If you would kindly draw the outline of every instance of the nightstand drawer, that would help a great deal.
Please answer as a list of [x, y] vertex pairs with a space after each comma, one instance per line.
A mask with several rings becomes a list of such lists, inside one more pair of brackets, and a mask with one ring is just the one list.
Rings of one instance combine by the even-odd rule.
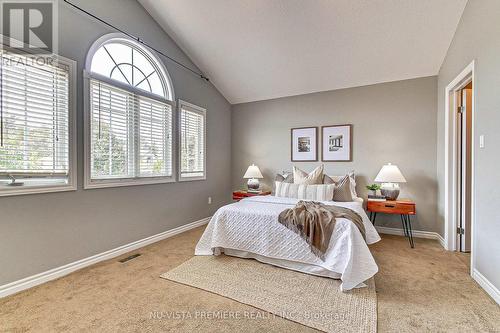
[[372, 212], [376, 212], [394, 214], [402, 214], [415, 215], [415, 207], [414, 203], [409, 202], [393, 201], [368, 201], [367, 206], [367, 210]]

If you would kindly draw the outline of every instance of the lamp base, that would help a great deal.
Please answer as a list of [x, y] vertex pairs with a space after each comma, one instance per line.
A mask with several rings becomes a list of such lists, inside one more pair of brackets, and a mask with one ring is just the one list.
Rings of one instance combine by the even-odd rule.
[[387, 200], [391, 200], [393, 201], [397, 199], [399, 195], [400, 191], [399, 189], [381, 189], [381, 194], [386, 197]]
[[393, 201], [397, 199], [399, 195], [400, 191], [398, 184], [388, 183], [387, 184], [383, 184], [380, 190], [382, 195], [386, 197], [387, 200], [389, 200]]
[[250, 178], [247, 183], [248, 191], [251, 192], [258, 192], [260, 187], [260, 185], [259, 180], [254, 178]]

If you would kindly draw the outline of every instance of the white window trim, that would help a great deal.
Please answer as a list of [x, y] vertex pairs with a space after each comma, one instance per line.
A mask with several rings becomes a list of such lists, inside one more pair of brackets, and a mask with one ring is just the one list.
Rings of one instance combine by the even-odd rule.
[[[68, 125], [68, 150], [68, 169], [67, 184], [59, 185], [46, 185], [34, 186], [36, 185], [14, 187], [0, 190], [0, 197], [7, 196], [47, 193], [56, 192], [73, 191], [77, 191], [77, 143], [76, 132], [77, 134], [76, 118], [77, 112], [76, 112], [77, 80], [77, 62], [59, 55], [52, 55], [52, 57], [62, 64], [68, 66], [69, 70], [69, 82]], [[0, 34], [0, 38], [3, 40], [4, 35]]]
[[[135, 44], [144, 49], [144, 47], [133, 40], [119, 33], [111, 33], [103, 36], [96, 40], [89, 50], [87, 55], [85, 68], [83, 72], [84, 88], [84, 185], [84, 189], [91, 189], [154, 184], [171, 183], [176, 182], [175, 178], [177, 161], [175, 152], [176, 142], [175, 112], [176, 108], [175, 97], [171, 79], [159, 57], [146, 50], [147, 52], [151, 53], [152, 57], [158, 59], [158, 63], [162, 72], [165, 76], [172, 100], [165, 99], [159, 96], [98, 74], [89, 72], [93, 56], [100, 47], [111, 39], [122, 39], [127, 41], [128, 43]], [[170, 105], [172, 112], [172, 176], [147, 177], [125, 178], [92, 179], [91, 174], [91, 116], [90, 93], [90, 82], [92, 78], [124, 90], [133, 94], [153, 99]]]
[[158, 60], [157, 64], [161, 74], [166, 80], [165, 85], [166, 83], [169, 95], [163, 99], [156, 95], [147, 92], [147, 91], [139, 89], [135, 89], [129, 85], [123, 83], [119, 81], [111, 79], [105, 76], [94, 73], [91, 74], [97, 79], [126, 90], [130, 90], [132, 92], [137, 91], [137, 93], [148, 97], [157, 99], [161, 101], [175, 101], [175, 95], [172, 80], [166, 68], [158, 55], [153, 51], [149, 50], [143, 45], [121, 33], [110, 33], [100, 37], [93, 43], [88, 52], [85, 63], [85, 70], [87, 73], [91, 73], [90, 69], [91, 67], [93, 56], [100, 48], [111, 40], [115, 40], [124, 42], [130, 44], [139, 48], [150, 57]]
[[[183, 182], [203, 180], [207, 180], [207, 155], [208, 157], [207, 148], [207, 131], [206, 120], [207, 118], [206, 109], [196, 105], [183, 100], [179, 99], [177, 105], [178, 103], [177, 116], [178, 140], [179, 144], [177, 148], [178, 148], [178, 181]], [[181, 141], [181, 119], [180, 115], [182, 106], [186, 106], [198, 112], [203, 115], [204, 123], [204, 165], [203, 176], [189, 177], [181, 177], [181, 155], [182, 153], [180, 145]]]

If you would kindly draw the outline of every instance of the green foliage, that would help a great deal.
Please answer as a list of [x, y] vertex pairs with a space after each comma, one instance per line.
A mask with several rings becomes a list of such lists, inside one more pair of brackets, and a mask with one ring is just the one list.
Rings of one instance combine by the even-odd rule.
[[[6, 117], [3, 124], [4, 130], [3, 146], [0, 146], [0, 171], [9, 170], [24, 170], [28, 169], [32, 170], [43, 169], [43, 162], [52, 159], [52, 150], [46, 147], [52, 147], [51, 132], [50, 128], [36, 128], [30, 127], [26, 128], [20, 124], [15, 122], [15, 119]], [[26, 137], [30, 138], [25, 147], [23, 143]]]
[[[99, 123], [97, 121], [94, 126], [93, 141], [93, 171], [95, 176], [105, 176], [112, 175], [114, 176], [127, 175], [134, 172], [128, 169], [127, 143], [125, 139], [121, 138], [114, 133], [106, 122], [101, 122], [100, 134], [98, 130]], [[142, 174], [160, 175], [164, 173], [164, 167], [165, 163], [163, 159], [163, 152], [155, 145], [145, 140], [140, 147], [141, 152], [140, 167]]]
[[157, 146], [148, 142], [144, 142], [141, 147], [142, 154], [141, 161], [141, 170], [144, 171], [150, 172], [155, 175], [158, 174], [162, 174], [164, 171], [164, 161], [162, 156], [162, 152], [159, 150]]
[[126, 150], [126, 143], [124, 140], [120, 140], [110, 129], [109, 125], [103, 122], [101, 124], [100, 132], [97, 130], [98, 126], [97, 122], [94, 127], [93, 150], [93, 170], [96, 176], [105, 175], [121, 175], [126, 174], [127, 167]]
[[374, 191], [380, 190], [381, 187], [380, 184], [370, 184], [372, 185], [368, 185], [365, 187], [369, 190]]

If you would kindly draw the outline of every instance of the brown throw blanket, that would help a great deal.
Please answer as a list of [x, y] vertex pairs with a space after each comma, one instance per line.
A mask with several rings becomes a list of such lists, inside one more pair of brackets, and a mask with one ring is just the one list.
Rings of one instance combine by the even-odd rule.
[[325, 252], [328, 248], [330, 241], [336, 222], [336, 218], [346, 218], [356, 225], [365, 239], [365, 230], [361, 216], [352, 210], [347, 208], [323, 204], [318, 202], [308, 201], [299, 201], [294, 208], [287, 209], [280, 213], [278, 218], [279, 222], [289, 229], [300, 235], [309, 245], [313, 253], [324, 261]]

